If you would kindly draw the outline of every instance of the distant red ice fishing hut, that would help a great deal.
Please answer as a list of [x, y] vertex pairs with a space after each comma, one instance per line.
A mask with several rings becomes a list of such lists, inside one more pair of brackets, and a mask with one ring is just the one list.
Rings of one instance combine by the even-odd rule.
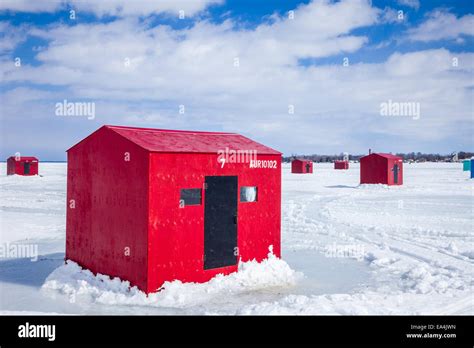
[[260, 262], [267, 257], [271, 245], [276, 256], [280, 257], [281, 173], [281, 153], [241, 135], [233, 133], [179, 131], [111, 126], [103, 126], [68, 150], [67, 193], [66, 257], [94, 272], [120, 277], [148, 293], [158, 290], [166, 281], [205, 282], [220, 273], [228, 274], [237, 270], [239, 261], [256, 260]]
[[360, 158], [360, 184], [375, 184], [398, 185], [403, 185], [403, 161], [401, 157], [390, 154], [382, 153], [373, 153]]
[[313, 173], [313, 163], [311, 160], [299, 159], [294, 159], [291, 163], [291, 173], [305, 174], [309, 174]]
[[38, 175], [39, 171], [39, 162], [38, 158], [30, 156], [12, 156], [7, 159], [7, 175], [20, 175], [25, 176]]
[[349, 169], [349, 162], [345, 160], [336, 160], [334, 163], [334, 169], [339, 170], [345, 170]]

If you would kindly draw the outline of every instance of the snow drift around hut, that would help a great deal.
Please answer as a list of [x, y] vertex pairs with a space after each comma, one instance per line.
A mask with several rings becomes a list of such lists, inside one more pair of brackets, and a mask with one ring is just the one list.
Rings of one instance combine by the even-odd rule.
[[164, 283], [161, 291], [147, 295], [134, 286], [130, 287], [130, 282], [100, 274], [95, 275], [90, 271], [82, 268], [76, 263], [69, 260], [50, 274], [41, 289], [47, 294], [53, 292], [67, 296], [70, 302], [83, 301], [111, 305], [151, 306], [162, 307], [182, 308], [218, 300], [225, 300], [229, 295], [236, 296], [240, 294], [272, 288], [282, 288], [294, 286], [303, 275], [299, 272], [292, 270], [286, 262], [276, 257], [270, 248], [269, 257], [260, 263], [255, 261], [243, 262], [239, 264], [239, 271], [226, 276], [220, 274], [206, 283], [183, 283], [178, 280]]

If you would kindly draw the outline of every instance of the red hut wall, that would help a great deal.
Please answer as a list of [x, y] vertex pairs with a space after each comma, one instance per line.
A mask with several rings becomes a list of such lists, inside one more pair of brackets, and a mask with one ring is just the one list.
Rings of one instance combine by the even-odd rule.
[[302, 168], [301, 163], [300, 161], [293, 160], [291, 163], [291, 173], [301, 173]]
[[313, 163], [312, 161], [298, 160], [293, 160], [291, 163], [292, 168], [291, 172], [294, 173], [313, 173]]
[[11, 157], [7, 159], [7, 175], [13, 175], [20, 171], [19, 165], [17, 169], [17, 161], [13, 158], [15, 157]]
[[[66, 242], [66, 258], [78, 262], [81, 266], [89, 269], [95, 273], [101, 273], [126, 279], [143, 289], [147, 289], [148, 215], [148, 152], [126, 139], [114, 134], [108, 128], [102, 128], [68, 151], [67, 213]], [[125, 159], [129, 153], [129, 162]], [[75, 208], [71, 206], [74, 199]]]
[[[403, 185], [403, 161], [401, 158], [393, 157], [395, 158], [390, 158], [386, 161], [388, 161], [388, 166], [387, 170], [388, 176], [388, 180], [387, 178], [388, 185]], [[398, 182], [395, 182], [395, 178], [394, 167], [396, 165], [398, 166], [397, 181]]]
[[149, 250], [149, 284], [148, 291], [156, 291], [166, 280], [175, 279], [197, 282], [207, 281], [219, 273], [228, 274], [237, 270], [237, 265], [204, 270], [204, 214], [206, 190], [201, 190], [202, 200], [200, 205], [179, 207], [180, 188], [204, 188], [205, 176], [238, 176], [238, 194], [242, 186], [257, 186], [257, 202], [241, 202], [237, 196], [237, 238], [238, 254], [236, 260], [246, 261], [255, 259], [260, 262], [268, 256], [268, 246], [273, 245], [273, 252], [276, 256], [281, 257], [280, 243], [281, 175], [281, 155], [258, 155], [258, 160], [276, 161], [276, 168], [249, 168], [249, 163], [226, 163], [222, 169], [216, 154], [175, 154], [153, 153], [150, 158], [150, 189], [149, 194], [150, 204], [149, 227], [150, 231]]
[[335, 161], [334, 164], [334, 169], [339, 169], [344, 170], [349, 169], [349, 162], [347, 161]]
[[360, 184], [388, 184], [387, 178], [387, 174], [388, 166], [386, 158], [379, 156], [374, 155], [376, 154], [371, 154], [371, 155], [360, 158]]

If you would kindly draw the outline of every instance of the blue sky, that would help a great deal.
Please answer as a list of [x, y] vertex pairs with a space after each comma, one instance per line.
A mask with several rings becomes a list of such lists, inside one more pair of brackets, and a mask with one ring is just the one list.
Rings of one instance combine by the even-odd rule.
[[[340, 1], [271, 1], [217, 0], [139, 1], [111, 0], [100, 2], [55, 0], [43, 1], [0, 1], [1, 130], [0, 157], [5, 158], [14, 153], [37, 156], [44, 160], [64, 160], [66, 149], [104, 124], [130, 125], [147, 127], [239, 132], [288, 154], [312, 154], [365, 153], [368, 148], [389, 152], [432, 152], [473, 151], [474, 6], [472, 1], [362, 0]], [[65, 100], [72, 103], [94, 103], [95, 117], [84, 115], [58, 116], [55, 106]], [[420, 115], [381, 116], [380, 106], [389, 101], [401, 105], [420, 105]], [[71, 9], [77, 18], [69, 18]]]

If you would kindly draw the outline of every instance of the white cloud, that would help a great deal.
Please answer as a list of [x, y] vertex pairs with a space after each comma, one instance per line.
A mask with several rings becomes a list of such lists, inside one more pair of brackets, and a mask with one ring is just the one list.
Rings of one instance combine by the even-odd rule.
[[162, 1], [142, 0], [137, 1], [121, 0], [109, 0], [105, 1], [87, 0], [82, 0], [73, 3], [74, 8], [76, 8], [80, 11], [92, 12], [99, 17], [106, 15], [119, 16], [140, 16], [161, 13], [169, 13], [178, 15], [179, 11], [184, 11], [184, 16], [192, 16], [208, 7], [208, 6], [216, 4], [221, 4], [224, 0], [166, 0]]
[[[235, 30], [233, 22], [229, 20], [217, 25], [202, 20], [189, 29], [175, 31], [166, 26], [150, 28], [134, 19], [123, 19], [104, 24], [81, 24], [73, 26], [60, 25], [53, 28], [32, 30], [30, 34], [52, 41], [48, 47], [37, 54], [37, 58], [44, 64], [38, 68], [11, 69], [5, 76], [6, 80], [28, 80], [33, 82], [60, 85], [74, 84], [76, 87], [92, 83], [97, 87], [105, 90], [118, 88], [129, 89], [160, 88], [160, 95], [172, 96], [178, 92], [169, 81], [203, 80], [219, 71], [220, 77], [214, 86], [221, 88], [232, 86], [244, 74], [252, 77], [255, 71], [262, 73], [271, 69], [296, 64], [299, 58], [310, 57], [323, 57], [344, 52], [353, 52], [363, 46], [367, 39], [362, 36], [347, 35], [351, 30], [376, 23], [378, 11], [370, 7], [367, 1], [347, 1], [334, 4], [319, 2], [298, 8], [295, 19], [279, 18], [272, 24], [262, 24], [254, 30]], [[233, 65], [237, 57], [241, 66], [236, 70]], [[198, 89], [193, 84], [188, 90]], [[126, 60], [130, 62], [129, 66], [125, 65]]]
[[408, 31], [408, 36], [411, 41], [421, 41], [426, 42], [446, 39], [453, 40], [459, 39], [461, 35], [465, 35], [474, 36], [474, 15], [468, 14], [458, 18], [454, 14], [441, 10], [435, 10], [428, 15], [428, 19], [417, 27], [413, 28]]
[[2, 0], [0, 3], [0, 11], [26, 12], [37, 13], [47, 12], [51, 13], [66, 9], [74, 9], [79, 12], [77, 15], [82, 11], [94, 14], [99, 17], [107, 15], [123, 17], [126, 16], [144, 16], [152, 14], [167, 13], [178, 15], [179, 11], [184, 11], [185, 16], [192, 16], [209, 6], [215, 4], [220, 4], [224, 0], [162, 0], [158, 1], [152, 0], [140, 0], [136, 1], [124, 0], [103, 0], [99, 1], [95, 0], [49, 0], [43, 1], [21, 0]]
[[60, 9], [65, 1], [61, 0], [52, 0], [42, 1], [20, 0], [2, 0], [0, 3], [0, 11], [25, 12], [30, 12], [34, 13], [39, 12], [54, 12]]
[[416, 9], [417, 10], [419, 9], [420, 5], [420, 1], [418, 0], [397, 0], [397, 3], [400, 5]]
[[14, 26], [9, 23], [5, 21], [0, 21], [0, 54], [4, 54], [8, 53], [14, 49], [19, 44], [27, 39], [27, 35], [28, 29], [26, 26]]

